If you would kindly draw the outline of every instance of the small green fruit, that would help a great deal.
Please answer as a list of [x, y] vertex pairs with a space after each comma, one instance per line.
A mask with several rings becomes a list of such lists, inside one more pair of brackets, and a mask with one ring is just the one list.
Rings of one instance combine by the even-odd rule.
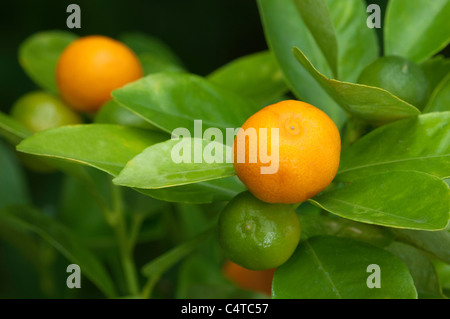
[[266, 203], [254, 197], [251, 193], [247, 191], [238, 195], [232, 200], [228, 204], [221, 213], [219, 220], [219, 240], [227, 258], [243, 267], [254, 270], [261, 270], [275, 268], [286, 262], [296, 249], [300, 238], [300, 224], [298, 218], [292, 205], [286, 204], [272, 204]]
[[396, 56], [386, 56], [378, 59], [366, 67], [359, 76], [358, 83], [376, 87], [384, 89], [403, 100], [421, 109], [426, 104], [428, 87], [428, 81], [422, 69], [410, 60]]

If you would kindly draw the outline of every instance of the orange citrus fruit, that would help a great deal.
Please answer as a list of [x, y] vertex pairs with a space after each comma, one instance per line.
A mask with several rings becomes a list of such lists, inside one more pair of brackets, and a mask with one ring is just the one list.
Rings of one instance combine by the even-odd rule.
[[227, 260], [223, 267], [223, 272], [225, 276], [239, 287], [243, 289], [260, 292], [269, 296], [271, 295], [272, 283], [273, 276], [276, 269], [261, 270], [257, 271], [244, 268], [228, 260]]
[[95, 35], [83, 37], [73, 42], [64, 50], [59, 59], [56, 70], [56, 76], [58, 88], [63, 99], [76, 110], [88, 112], [95, 112], [107, 101], [111, 98], [111, 92], [115, 89], [119, 88], [128, 83], [141, 78], [143, 74], [142, 67], [137, 57], [132, 50], [122, 43], [108, 37]]
[[[286, 100], [267, 106], [250, 117], [242, 126], [235, 139], [233, 147], [234, 167], [236, 174], [254, 196], [263, 201], [270, 203], [300, 203], [312, 197], [320, 192], [330, 184], [337, 172], [339, 165], [341, 143], [338, 129], [332, 120], [321, 110], [309, 104], [294, 100]], [[256, 138], [251, 138], [252, 131], [256, 133]]]

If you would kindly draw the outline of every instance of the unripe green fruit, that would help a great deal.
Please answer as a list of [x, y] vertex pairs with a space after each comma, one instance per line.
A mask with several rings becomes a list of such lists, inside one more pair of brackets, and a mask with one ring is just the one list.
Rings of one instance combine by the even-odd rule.
[[288, 204], [271, 204], [260, 201], [247, 191], [238, 195], [232, 200], [228, 204], [221, 213], [219, 220], [219, 237], [221, 245], [227, 257], [232, 261], [246, 268], [256, 270], [261, 270], [275, 268], [286, 262], [296, 249], [300, 238], [300, 224], [298, 218], [292, 205]]
[[33, 132], [37, 132], [48, 129], [71, 124], [78, 124], [82, 122], [80, 116], [63, 103], [59, 98], [49, 93], [42, 91], [35, 91], [26, 94], [17, 100], [13, 106], [11, 112], [11, 116], [24, 125], [28, 129]]
[[376, 60], [365, 68], [359, 76], [358, 83], [381, 88], [386, 90], [403, 100], [421, 109], [426, 104], [428, 87], [428, 81], [422, 69], [410, 60], [396, 56], [385, 56]]

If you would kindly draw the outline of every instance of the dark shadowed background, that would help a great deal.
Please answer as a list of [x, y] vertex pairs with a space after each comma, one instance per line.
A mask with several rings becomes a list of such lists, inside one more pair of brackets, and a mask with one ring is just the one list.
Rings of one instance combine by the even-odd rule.
[[[66, 23], [67, 16], [66, 9], [71, 2], [81, 6], [81, 29], [71, 30], [80, 35], [101, 34], [114, 37], [124, 31], [141, 31], [155, 36], [166, 42], [182, 59], [190, 72], [205, 75], [224, 64], [235, 58], [267, 48], [255, 0], [86, 0], [79, 1], [67, 0], [48, 0], [42, 1], [21, 0], [1, 2], [0, 49], [0, 110], [7, 112], [17, 98], [36, 87], [20, 68], [17, 59], [17, 51], [20, 44], [25, 38], [38, 31], [56, 29], [67, 30]], [[384, 8], [387, 0], [366, 0], [371, 3], [378, 3]]]

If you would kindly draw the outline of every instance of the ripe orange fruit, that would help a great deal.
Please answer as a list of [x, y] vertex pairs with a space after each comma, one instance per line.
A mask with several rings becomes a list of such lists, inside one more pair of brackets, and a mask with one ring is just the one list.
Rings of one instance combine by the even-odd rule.
[[[337, 172], [339, 164], [341, 144], [339, 132], [333, 121], [321, 110], [309, 104], [294, 100], [286, 100], [267, 106], [250, 117], [242, 126], [235, 139], [233, 147], [234, 167], [236, 174], [254, 196], [263, 201], [271, 203], [300, 203], [312, 197], [320, 192], [330, 184]], [[278, 150], [278, 158], [273, 157], [271, 161], [267, 163], [267, 158], [261, 157], [261, 151], [266, 152], [270, 156], [274, 155], [271, 150]], [[256, 133], [256, 141], [244, 136], [245, 132], [250, 132], [249, 128], [253, 128]], [[261, 169], [273, 165], [273, 172], [263, 174]], [[272, 132], [272, 128], [278, 129], [278, 142]], [[256, 160], [251, 162], [251, 154], [256, 154]], [[261, 131], [260, 128], [266, 128], [267, 132]], [[264, 147], [264, 139], [267, 143], [267, 147]], [[241, 155], [245, 149], [245, 156]]]
[[64, 50], [59, 59], [56, 70], [56, 78], [59, 91], [63, 99], [75, 109], [79, 111], [92, 112], [97, 111], [105, 102], [111, 98], [111, 92], [115, 89], [119, 88], [128, 83], [141, 78], [143, 74], [142, 67], [137, 57], [132, 50], [122, 43], [108, 37], [95, 35], [83, 37], [73, 42]]
[[225, 276], [239, 287], [245, 289], [260, 292], [270, 296], [272, 287], [272, 280], [274, 275], [275, 269], [262, 270], [260, 271], [250, 270], [240, 266], [228, 260], [227, 260], [223, 267], [223, 272]]

